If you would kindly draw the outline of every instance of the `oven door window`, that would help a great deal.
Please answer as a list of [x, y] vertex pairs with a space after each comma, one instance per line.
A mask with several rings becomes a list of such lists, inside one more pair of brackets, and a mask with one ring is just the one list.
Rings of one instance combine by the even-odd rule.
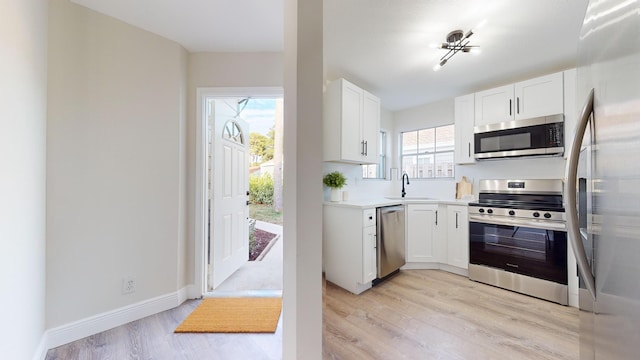
[[508, 271], [567, 285], [567, 233], [563, 231], [541, 229], [509, 225], [500, 225], [475, 222], [470, 222], [469, 232], [470, 236], [470, 260], [471, 264], [483, 265], [501, 269]]

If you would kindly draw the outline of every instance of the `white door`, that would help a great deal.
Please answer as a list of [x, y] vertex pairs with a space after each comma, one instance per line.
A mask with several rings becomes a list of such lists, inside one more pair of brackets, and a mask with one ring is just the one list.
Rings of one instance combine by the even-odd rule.
[[209, 290], [213, 290], [232, 274], [248, 261], [249, 247], [247, 194], [248, 188], [249, 135], [247, 123], [235, 114], [239, 98], [212, 101], [211, 112], [214, 116], [208, 118], [214, 128], [211, 135], [212, 151], [210, 168], [212, 169], [210, 189], [211, 199], [209, 256], [210, 270], [208, 284]]

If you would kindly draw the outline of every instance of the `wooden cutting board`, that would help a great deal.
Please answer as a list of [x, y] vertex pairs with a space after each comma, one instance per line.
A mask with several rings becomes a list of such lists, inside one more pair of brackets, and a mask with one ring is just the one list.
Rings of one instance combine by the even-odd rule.
[[456, 199], [460, 199], [464, 197], [466, 195], [471, 195], [473, 192], [472, 187], [473, 185], [471, 181], [470, 183], [464, 175], [461, 180], [461, 181], [456, 183]]

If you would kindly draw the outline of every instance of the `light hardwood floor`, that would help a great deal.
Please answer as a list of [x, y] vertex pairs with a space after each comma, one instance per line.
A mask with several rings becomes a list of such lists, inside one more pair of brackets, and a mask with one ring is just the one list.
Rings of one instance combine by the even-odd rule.
[[48, 351], [46, 360], [136, 360], [141, 359], [168, 360], [185, 359], [194, 360], [217, 359], [223, 360], [234, 359], [257, 359], [274, 360], [282, 358], [282, 319], [281, 317], [275, 334], [174, 334], [174, 330], [199, 304], [201, 300], [189, 300], [178, 307], [74, 342]]
[[350, 293], [330, 283], [326, 284], [323, 308], [323, 358], [328, 359], [577, 359], [579, 354], [578, 333], [578, 310], [468, 280], [467, 278], [436, 270], [407, 270], [357, 296]]
[[[578, 359], [578, 310], [468, 280], [463, 277], [436, 270], [408, 270], [357, 296], [329, 283], [324, 284], [323, 319], [323, 358], [328, 359], [566, 359]], [[188, 301], [179, 307], [75, 342], [49, 351], [46, 360], [77, 359], [88, 360], [99, 359], [281, 359], [282, 327], [280, 322], [276, 334], [174, 334], [173, 330], [200, 302]]]

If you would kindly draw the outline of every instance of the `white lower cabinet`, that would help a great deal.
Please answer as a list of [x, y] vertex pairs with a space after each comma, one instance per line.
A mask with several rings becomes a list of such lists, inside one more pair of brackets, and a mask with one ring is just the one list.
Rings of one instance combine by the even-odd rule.
[[363, 228], [362, 247], [363, 260], [362, 275], [362, 283], [370, 282], [377, 277], [377, 255], [376, 251], [377, 241], [377, 231], [376, 226], [368, 226]]
[[376, 248], [376, 208], [364, 209], [352, 207], [325, 205], [323, 209], [323, 255], [326, 280], [331, 282], [355, 294], [363, 292], [371, 287], [371, 281], [377, 277]]
[[[365, 208], [343, 206], [332, 204], [325, 204], [323, 208], [323, 264], [326, 280], [331, 282], [355, 294], [359, 294], [371, 287], [373, 281], [377, 276], [377, 226], [376, 208]], [[469, 253], [468, 240], [468, 206], [443, 203], [408, 203], [406, 207], [406, 264], [403, 269], [441, 269], [463, 275], [467, 275]]]
[[463, 275], [467, 275], [469, 257], [468, 210], [466, 205], [440, 204], [407, 204], [407, 249], [405, 269], [441, 269]]
[[464, 269], [468, 269], [469, 257], [469, 238], [468, 215], [468, 210], [467, 206], [448, 205], [447, 208], [447, 264], [453, 266]]
[[407, 243], [406, 262], [443, 262], [446, 255], [446, 244], [440, 230], [442, 221], [444, 214], [439, 211], [439, 204], [409, 204], [407, 207]]

